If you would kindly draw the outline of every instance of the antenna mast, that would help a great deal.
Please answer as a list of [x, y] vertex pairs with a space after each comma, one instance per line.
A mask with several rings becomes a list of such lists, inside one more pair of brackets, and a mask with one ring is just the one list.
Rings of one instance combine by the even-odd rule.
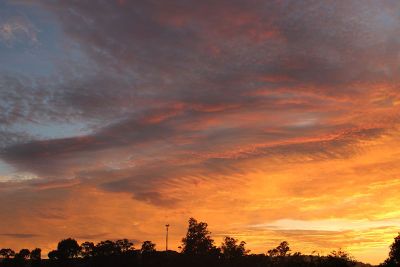
[[171, 225], [167, 224], [165, 225], [166, 229], [166, 251], [168, 251], [168, 240], [169, 226]]

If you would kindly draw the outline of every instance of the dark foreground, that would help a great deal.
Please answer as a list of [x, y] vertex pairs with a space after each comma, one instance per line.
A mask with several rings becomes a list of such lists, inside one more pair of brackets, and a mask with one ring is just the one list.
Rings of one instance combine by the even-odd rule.
[[27, 266], [37, 267], [41, 266], [46, 267], [97, 267], [120, 267], [132, 267], [136, 266], [151, 267], [158, 267], [162, 266], [169, 267], [186, 267], [191, 266], [198, 267], [202, 266], [213, 267], [226, 267], [230, 266], [245, 267], [271, 267], [273, 266], [280, 267], [342, 267], [352, 266], [365, 267], [370, 266], [347, 259], [338, 257], [328, 256], [321, 257], [317, 256], [295, 255], [271, 257], [263, 254], [257, 255], [249, 255], [227, 259], [222, 256], [189, 256], [183, 255], [174, 251], [164, 252], [155, 252], [144, 255], [138, 251], [133, 251], [126, 255], [68, 259], [63, 260], [55, 259], [45, 259], [37, 261], [28, 260], [24, 262], [18, 262], [14, 259], [3, 259], [0, 265], [2, 267], [29, 267]]
[[320, 267], [340, 267], [355, 266], [364, 267], [371, 266], [344, 259], [329, 257], [305, 256], [304, 255], [279, 257], [270, 257], [263, 255], [249, 255], [234, 259], [230, 259], [207, 257], [188, 257], [175, 252], [157, 252], [152, 255], [139, 255], [113, 256], [85, 259], [81, 258], [64, 260], [51, 260], [45, 259], [38, 262], [27, 261], [21, 264], [12, 260], [3, 260], [0, 266], [5, 267], [22, 267], [27, 266], [37, 267], [41, 266], [46, 267], [87, 267], [119, 267], [117, 266], [126, 267], [142, 266], [145, 267], [158, 267], [162, 266], [169, 267], [191, 266], [224, 267], [233, 266], [242, 267], [268, 267], [272, 266], [281, 267]]

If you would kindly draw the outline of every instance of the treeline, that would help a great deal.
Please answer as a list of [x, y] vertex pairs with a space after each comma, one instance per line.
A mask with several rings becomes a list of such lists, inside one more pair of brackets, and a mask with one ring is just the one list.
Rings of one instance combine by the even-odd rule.
[[[31, 250], [23, 249], [16, 253], [9, 248], [0, 250], [0, 267], [93, 267], [119, 266], [123, 267], [128, 266], [158, 267], [162, 266], [187, 267], [193, 266], [222, 267], [234, 266], [241, 267], [315, 267], [338, 267], [363, 266], [357, 262], [347, 253], [341, 250], [333, 251], [328, 255], [324, 256], [316, 255], [304, 255], [299, 252], [292, 252], [287, 241], [283, 241], [275, 248], [269, 250], [264, 254], [251, 254], [246, 248], [246, 243], [226, 235], [221, 246], [217, 247], [208, 230], [206, 222], [198, 222], [190, 217], [186, 236], [182, 240], [181, 252], [171, 251], [157, 251], [154, 243], [150, 241], [144, 241], [139, 248], [135, 248], [133, 243], [126, 239], [114, 241], [108, 240], [97, 243], [85, 242], [79, 245], [77, 241], [71, 238], [60, 241], [56, 249], [48, 253], [48, 259], [42, 259], [41, 248]], [[400, 266], [400, 234], [392, 245], [389, 257], [381, 266], [389, 267]]]

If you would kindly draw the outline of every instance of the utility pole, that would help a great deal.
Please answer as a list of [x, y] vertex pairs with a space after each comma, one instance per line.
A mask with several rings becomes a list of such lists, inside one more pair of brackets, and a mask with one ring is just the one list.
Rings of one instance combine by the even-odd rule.
[[171, 225], [167, 224], [165, 225], [166, 227], [166, 251], [168, 251], [168, 238], [169, 226]]

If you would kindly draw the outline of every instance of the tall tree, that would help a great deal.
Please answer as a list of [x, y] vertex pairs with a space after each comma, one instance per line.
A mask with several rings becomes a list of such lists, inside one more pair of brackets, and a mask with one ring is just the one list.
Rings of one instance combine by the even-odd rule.
[[214, 240], [210, 237], [211, 232], [207, 230], [208, 225], [204, 222], [197, 222], [197, 220], [193, 218], [189, 218], [189, 224], [187, 232], [186, 237], [182, 239], [182, 252], [187, 255], [208, 255], [212, 253], [217, 249], [214, 245]]

